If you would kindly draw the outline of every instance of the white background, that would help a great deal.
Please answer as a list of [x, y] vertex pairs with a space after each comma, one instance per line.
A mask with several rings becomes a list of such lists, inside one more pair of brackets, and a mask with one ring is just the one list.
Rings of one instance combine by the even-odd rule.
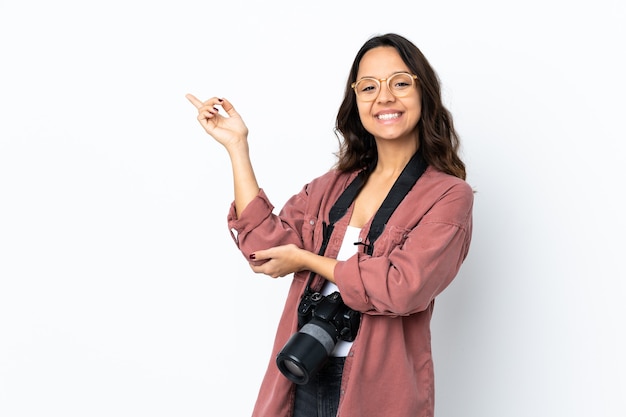
[[332, 165], [337, 145], [332, 129], [352, 59], [362, 44], [373, 34], [397, 32], [417, 43], [441, 77], [445, 99], [461, 135], [469, 182], [475, 189], [475, 230], [471, 252], [457, 279], [438, 299], [432, 328], [436, 373], [437, 417], [626, 416], [625, 352], [624, 193], [625, 4], [622, 0], [576, 1], [417, 1], [247, 2], [111, 0], [107, 2], [0, 0], [0, 417], [43, 416], [248, 416], [252, 410], [290, 278], [275, 280], [252, 273], [230, 239], [224, 218], [233, 193], [227, 154], [198, 126], [195, 108], [183, 97], [188, 91], [204, 99], [215, 95], [229, 97], [246, 121], [258, 179], [279, 209], [287, 198]]

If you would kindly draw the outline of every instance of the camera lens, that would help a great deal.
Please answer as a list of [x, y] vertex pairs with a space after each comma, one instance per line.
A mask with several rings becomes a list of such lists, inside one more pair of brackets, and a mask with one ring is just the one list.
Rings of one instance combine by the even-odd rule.
[[283, 358], [283, 363], [287, 371], [295, 377], [295, 378], [300, 379], [305, 377], [305, 371], [301, 368], [299, 367], [297, 363], [292, 360], [285, 358], [284, 360]]
[[[331, 337], [327, 330], [323, 329], [327, 324], [318, 322], [318, 324], [315, 319], [303, 327], [300, 332], [293, 334], [289, 340], [285, 345], [277, 357], [277, 365], [279, 369], [288, 379], [297, 384], [307, 384], [312, 374], [313, 376], [324, 364], [335, 346], [336, 340]], [[321, 323], [323, 327], [319, 326]]]

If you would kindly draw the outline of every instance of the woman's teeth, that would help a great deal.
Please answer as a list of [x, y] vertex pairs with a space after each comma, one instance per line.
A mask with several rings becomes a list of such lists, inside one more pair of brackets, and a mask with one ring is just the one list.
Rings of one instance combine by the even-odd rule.
[[400, 117], [400, 113], [395, 113], [391, 114], [382, 114], [377, 116], [378, 119], [383, 120], [388, 120]]

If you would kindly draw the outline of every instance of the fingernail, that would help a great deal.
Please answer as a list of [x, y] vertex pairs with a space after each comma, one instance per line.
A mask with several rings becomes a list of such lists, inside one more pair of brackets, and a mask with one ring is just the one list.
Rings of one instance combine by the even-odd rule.
[[256, 256], [253, 252], [252, 254], [249, 255], [249, 258], [254, 260]]
[[218, 100], [219, 102], [223, 102], [223, 99], [219, 98]]

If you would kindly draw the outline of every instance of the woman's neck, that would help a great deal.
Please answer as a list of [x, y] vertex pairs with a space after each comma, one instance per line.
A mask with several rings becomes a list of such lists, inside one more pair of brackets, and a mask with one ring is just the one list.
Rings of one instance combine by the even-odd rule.
[[417, 141], [410, 144], [397, 144], [387, 143], [383, 146], [378, 146], [378, 158], [376, 166], [372, 174], [382, 177], [393, 178], [397, 178], [420, 146]]

